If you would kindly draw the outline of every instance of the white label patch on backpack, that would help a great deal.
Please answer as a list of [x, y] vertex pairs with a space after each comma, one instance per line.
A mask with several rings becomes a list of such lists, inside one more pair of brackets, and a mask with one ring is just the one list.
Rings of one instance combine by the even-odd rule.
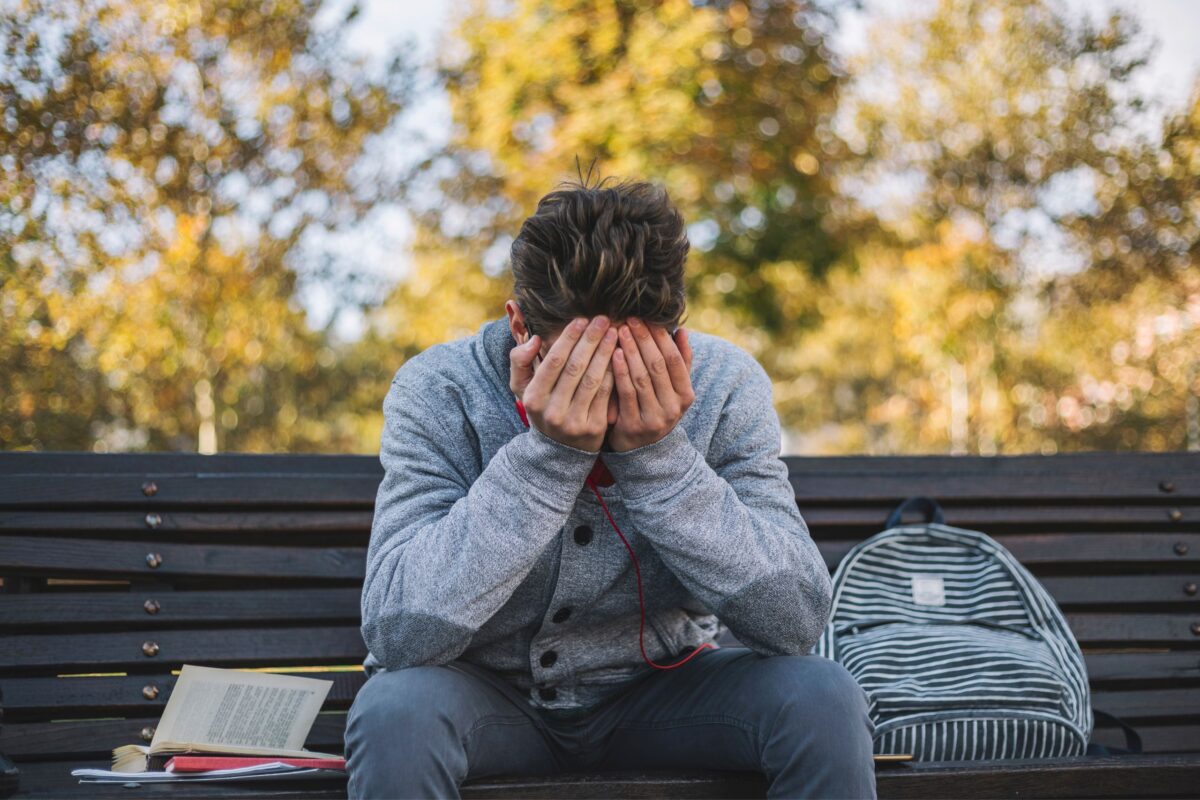
[[913, 602], [920, 605], [941, 606], [945, 605], [944, 579], [940, 576], [914, 575], [911, 577], [912, 585]]

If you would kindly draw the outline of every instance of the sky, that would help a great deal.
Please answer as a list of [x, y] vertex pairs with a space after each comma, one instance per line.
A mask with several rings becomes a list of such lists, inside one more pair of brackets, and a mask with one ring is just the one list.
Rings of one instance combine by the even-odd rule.
[[[1200, 30], [1200, 0], [1061, 0], [1072, 12], [1099, 20], [1115, 6], [1131, 10], [1158, 44], [1155, 56], [1141, 77], [1143, 93], [1171, 106], [1182, 103], [1200, 67], [1200, 48], [1196, 44], [1196, 35]], [[450, 0], [361, 0], [362, 10], [351, 31], [346, 46], [369, 57], [383, 57], [401, 47], [407, 48], [427, 64], [458, 3]], [[338, 242], [338, 246], [353, 248], [365, 269], [375, 272], [381, 281], [397, 281], [404, 273], [403, 253], [412, 230], [404, 213], [398, 208], [378, 208], [373, 223], [381, 232], [369, 241]], [[836, 47], [848, 54], [862, 47], [864, 29], [875, 19], [912, 7], [914, 0], [862, 0], [863, 10], [844, 12]], [[427, 141], [438, 142], [449, 126], [448, 109], [443, 97], [433, 96], [407, 113], [407, 126], [418, 128]], [[314, 327], [323, 326], [332, 312], [331, 296], [319, 286], [313, 286], [300, 298]], [[362, 334], [362, 317], [353, 313], [341, 313], [333, 326], [340, 338], [352, 340]]]

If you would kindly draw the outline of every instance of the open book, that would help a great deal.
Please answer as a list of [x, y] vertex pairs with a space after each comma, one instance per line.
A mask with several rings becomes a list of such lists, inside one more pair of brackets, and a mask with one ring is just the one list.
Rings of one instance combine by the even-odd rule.
[[124, 745], [113, 749], [113, 770], [119, 772], [145, 772], [152, 768], [160, 769], [166, 758], [178, 753], [195, 753], [306, 758], [341, 758], [337, 755], [304, 750], [304, 743], [332, 685], [332, 681], [276, 674], [207, 667], [185, 664], [169, 698], [150, 745]]

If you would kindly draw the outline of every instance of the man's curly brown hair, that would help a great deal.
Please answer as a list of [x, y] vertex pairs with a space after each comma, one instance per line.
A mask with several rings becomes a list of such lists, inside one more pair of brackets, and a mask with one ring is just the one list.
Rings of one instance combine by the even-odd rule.
[[588, 177], [567, 181], [539, 200], [535, 213], [525, 220], [511, 248], [511, 265], [514, 282], [513, 294], [532, 335], [553, 336], [575, 317], [604, 314], [614, 321], [636, 316], [651, 325], [661, 325], [672, 331], [682, 323], [685, 307], [684, 267], [690, 247], [683, 219], [663, 188], [650, 182], [629, 180], [606, 186], [611, 177], [588, 186]]

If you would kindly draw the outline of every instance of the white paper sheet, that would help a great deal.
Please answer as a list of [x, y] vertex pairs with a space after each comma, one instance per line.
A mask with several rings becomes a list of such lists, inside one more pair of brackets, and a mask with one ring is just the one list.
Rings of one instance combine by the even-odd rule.
[[206, 745], [248, 754], [258, 750], [272, 750], [276, 756], [285, 751], [302, 751], [305, 740], [332, 685], [332, 681], [277, 674], [215, 668], [184, 664], [163, 713], [150, 746], [152, 752], [158, 744], [169, 742]]
[[298, 776], [346, 778], [345, 771], [305, 767], [296, 767], [279, 761], [250, 766], [193, 773], [179, 773], [159, 771], [128, 773], [92, 768], [78, 768], [71, 771], [71, 775], [80, 778], [80, 783], [90, 783], [94, 782], [115, 783], [199, 782], [217, 780], [246, 780], [268, 778], [290, 778]]

